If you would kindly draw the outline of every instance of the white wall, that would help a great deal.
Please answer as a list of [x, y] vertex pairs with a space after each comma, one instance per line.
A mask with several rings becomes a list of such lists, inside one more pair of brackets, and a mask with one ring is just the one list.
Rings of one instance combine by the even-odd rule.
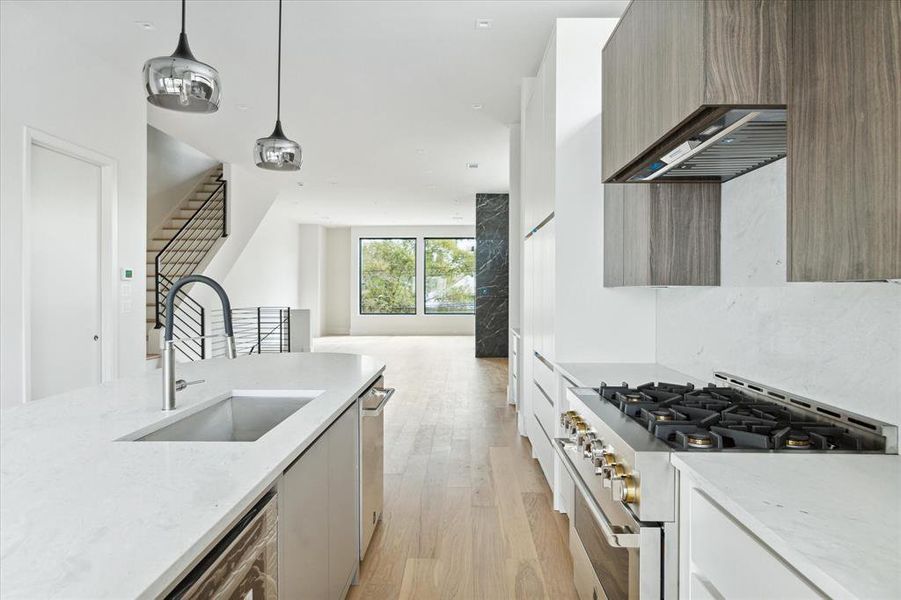
[[301, 226], [274, 208], [266, 215], [223, 281], [223, 285], [229, 295], [233, 307], [237, 308], [261, 306], [284, 306], [292, 308], [308, 308], [300, 305], [300, 293], [301, 279], [299, 266], [301, 258]]
[[722, 283], [720, 288], [671, 288], [658, 290], [657, 327], [657, 351], [659, 362], [709, 381], [714, 370], [725, 371], [896, 424], [901, 420], [901, 286], [890, 283], [786, 283], [786, 161], [780, 161], [725, 184], [722, 190]]
[[335, 227], [325, 229], [326, 246], [325, 281], [325, 293], [323, 303], [324, 322], [323, 329], [323, 335], [346, 335], [350, 333], [350, 314], [351, 306], [348, 300], [351, 296], [351, 232], [349, 227]]
[[554, 176], [556, 253], [555, 344], [555, 360], [560, 361], [640, 362], [655, 360], [655, 292], [648, 289], [609, 289], [603, 287], [603, 185], [601, 181], [601, 49], [617, 23], [618, 19], [558, 19], [556, 27], [555, 172]]
[[521, 329], [522, 267], [522, 241], [523, 236], [521, 222], [521, 196], [520, 192], [521, 184], [520, 180], [521, 168], [521, 127], [518, 123], [510, 126], [509, 195], [509, 306], [509, 327]]
[[300, 228], [300, 235], [301, 249], [298, 266], [300, 277], [300, 283], [298, 307], [310, 309], [310, 324], [311, 336], [316, 337], [322, 335], [322, 308], [325, 283], [324, 279], [325, 259], [325, 238], [324, 229], [321, 225], [311, 224], [302, 224]]
[[[277, 193], [274, 183], [271, 179], [261, 178], [241, 166], [225, 163], [224, 168], [224, 176], [228, 183], [228, 236], [219, 242], [212, 257], [206, 264], [201, 266], [200, 272], [220, 282], [224, 282], [236, 264], [276, 199]], [[190, 293], [204, 306], [219, 309], [218, 300], [213, 292], [204, 286], [194, 286]]]
[[101, 56], [61, 37], [29, 16], [26, 6], [3, 2], [0, 6], [0, 67], [5, 85], [0, 86], [0, 267], [0, 405], [7, 406], [23, 400], [24, 381], [23, 272], [23, 192], [24, 128], [31, 127], [117, 160], [115, 237], [116, 267], [134, 268], [135, 278], [133, 283], [108, 282], [123, 294], [123, 288], [130, 289], [130, 308], [120, 300], [114, 309], [116, 376], [137, 375], [143, 371], [145, 354], [143, 297], [146, 205], [146, 103], [138, 75], [119, 72]]
[[[397, 227], [352, 227], [350, 238], [351, 267], [350, 272], [350, 335], [474, 335], [474, 315], [424, 315], [423, 287], [424, 283], [424, 262], [423, 237], [475, 237], [475, 230], [474, 226], [399, 226]], [[360, 237], [417, 237], [417, 261], [416, 283], [417, 315], [359, 315], [359, 241]]]
[[164, 220], [173, 210], [200, 182], [208, 171], [220, 162], [212, 158], [162, 131], [147, 125], [147, 233], [149, 234], [160, 226]]

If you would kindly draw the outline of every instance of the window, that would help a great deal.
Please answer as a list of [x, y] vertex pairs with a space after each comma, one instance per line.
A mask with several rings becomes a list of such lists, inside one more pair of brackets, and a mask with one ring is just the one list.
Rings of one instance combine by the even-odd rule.
[[360, 314], [369, 315], [397, 315], [416, 314], [416, 238], [360, 238]]
[[473, 314], [475, 306], [475, 240], [471, 238], [426, 238], [424, 242], [425, 266], [425, 314]]

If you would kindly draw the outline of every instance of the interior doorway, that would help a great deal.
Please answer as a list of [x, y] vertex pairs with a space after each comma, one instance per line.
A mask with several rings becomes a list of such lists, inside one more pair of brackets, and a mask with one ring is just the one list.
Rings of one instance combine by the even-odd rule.
[[45, 135], [32, 132], [26, 148], [27, 164], [25, 283], [25, 332], [26, 400], [35, 400], [81, 387], [92, 386], [112, 377], [112, 352], [114, 335], [112, 222], [113, 167], [106, 158]]

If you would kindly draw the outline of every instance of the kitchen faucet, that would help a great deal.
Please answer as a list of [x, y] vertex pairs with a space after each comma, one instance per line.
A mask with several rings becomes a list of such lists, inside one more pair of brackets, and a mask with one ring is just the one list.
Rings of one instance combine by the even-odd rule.
[[218, 294], [222, 308], [226, 347], [226, 354], [229, 359], [233, 359], [237, 356], [233, 330], [230, 301], [224, 289], [214, 279], [201, 275], [190, 275], [179, 279], [171, 286], [165, 301], [165, 309], [166, 321], [163, 339], [161, 343], [162, 355], [163, 410], [167, 411], [175, 409], [175, 396], [176, 392], [184, 389], [190, 384], [183, 379], [175, 380], [175, 344], [182, 341], [199, 340], [221, 336], [201, 336], [193, 338], [187, 338], [173, 339], [174, 315], [174, 303], [176, 295], [180, 288], [189, 283], [203, 283], [211, 287]]

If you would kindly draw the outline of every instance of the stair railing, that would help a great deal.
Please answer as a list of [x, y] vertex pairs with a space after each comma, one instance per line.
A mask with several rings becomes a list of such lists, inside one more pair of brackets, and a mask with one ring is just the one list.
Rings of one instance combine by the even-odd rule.
[[[193, 273], [219, 238], [227, 236], [227, 183], [220, 175], [217, 186], [197, 210], [155, 256], [155, 328], [162, 328], [169, 316], [165, 314], [165, 299], [172, 284], [180, 278]], [[174, 320], [173, 324], [180, 337], [196, 338], [203, 335], [205, 321], [204, 308], [185, 292], [180, 290], [176, 299]], [[182, 354], [191, 360], [204, 359], [206, 354], [202, 340], [177, 345]]]
[[[286, 307], [262, 307], [233, 308], [231, 312], [237, 355], [290, 352], [290, 309]], [[224, 356], [224, 347], [219, 339], [212, 339], [211, 356]], [[215, 331], [222, 319], [221, 311], [215, 311], [212, 316], [210, 327]]]

